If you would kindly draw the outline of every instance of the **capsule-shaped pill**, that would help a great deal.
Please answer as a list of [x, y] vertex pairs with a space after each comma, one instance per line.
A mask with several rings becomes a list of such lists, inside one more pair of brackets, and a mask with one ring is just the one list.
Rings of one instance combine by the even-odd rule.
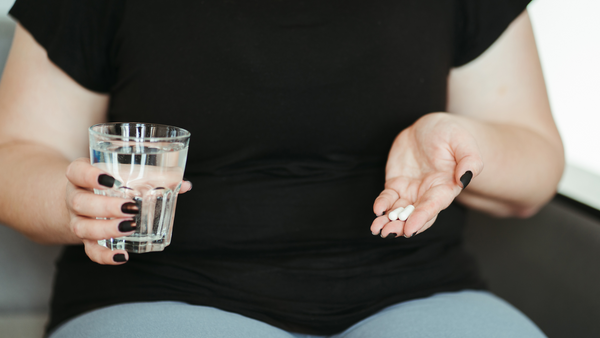
[[398, 214], [398, 219], [402, 221], [405, 221], [410, 215], [414, 210], [416, 208], [412, 205], [410, 205], [408, 206]]
[[398, 215], [404, 210], [403, 206], [392, 211], [388, 214], [388, 217], [390, 221], [394, 221], [398, 219]]

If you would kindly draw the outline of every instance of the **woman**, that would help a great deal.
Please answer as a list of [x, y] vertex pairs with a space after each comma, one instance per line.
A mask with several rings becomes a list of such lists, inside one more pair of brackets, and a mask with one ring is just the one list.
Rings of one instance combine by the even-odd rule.
[[[490, 336], [531, 337], [544, 336], [526, 317], [485, 290], [470, 256], [462, 250], [461, 237], [465, 206], [500, 216], [530, 217], [553, 196], [563, 168], [562, 144], [551, 115], [525, 1], [505, 2], [444, 1], [396, 2], [326, 1], [194, 2], [161, 4], [153, 1], [49, 1], [20, 0], [10, 12], [19, 22], [0, 88], [0, 174], [8, 178], [1, 195], [0, 221], [41, 243], [69, 244], [58, 261], [49, 331], [50, 337], [98, 336], [283, 337], [312, 335], [350, 337]], [[94, 195], [92, 190], [113, 186], [111, 178], [88, 164], [87, 155], [87, 127], [103, 121], [143, 121], [181, 126], [193, 132], [186, 173], [196, 188], [179, 199], [172, 243], [164, 252], [135, 255], [98, 246], [97, 240], [131, 234], [129, 200]], [[417, 207], [406, 221], [390, 221], [385, 213], [411, 204]], [[191, 183], [184, 182], [182, 192], [190, 191]]]

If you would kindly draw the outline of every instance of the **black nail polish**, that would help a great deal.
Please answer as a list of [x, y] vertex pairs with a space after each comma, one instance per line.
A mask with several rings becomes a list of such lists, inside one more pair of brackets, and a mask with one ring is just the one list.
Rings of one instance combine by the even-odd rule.
[[122, 232], [128, 232], [136, 229], [137, 225], [134, 221], [128, 220], [124, 221], [122, 221], [118, 226], [119, 231]]
[[473, 176], [473, 174], [471, 171], [467, 171], [461, 176], [460, 180], [463, 186], [463, 189], [465, 189], [470, 182]]
[[98, 183], [109, 188], [111, 188], [113, 187], [115, 182], [115, 178], [109, 175], [105, 174], [101, 174], [98, 178]]
[[139, 210], [136, 204], [137, 203], [129, 202], [128, 203], [124, 203], [121, 208], [121, 209], [123, 213], [132, 214], [139, 214], [140, 211]]
[[122, 262], [126, 262], [127, 260], [124, 254], [115, 254], [113, 257], [114, 262], [120, 263]]
[[389, 233], [386, 238], [386, 239], [395, 238], [397, 237], [397, 234], [392, 232], [393, 233]]

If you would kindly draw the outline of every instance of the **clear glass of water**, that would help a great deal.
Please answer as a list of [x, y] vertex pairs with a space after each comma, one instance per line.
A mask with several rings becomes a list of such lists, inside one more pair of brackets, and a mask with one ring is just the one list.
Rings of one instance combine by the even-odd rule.
[[186, 162], [190, 135], [188, 131], [181, 128], [166, 125], [143, 123], [105, 123], [95, 125], [89, 128], [90, 148], [90, 159], [92, 165], [101, 169], [115, 178], [115, 183], [112, 188], [103, 190], [94, 190], [95, 194], [133, 199], [141, 212], [134, 219], [137, 225], [135, 233], [129, 236], [100, 240], [99, 244], [111, 249], [123, 249], [129, 252], [140, 253], [163, 250], [171, 241], [176, 201], [180, 189]]

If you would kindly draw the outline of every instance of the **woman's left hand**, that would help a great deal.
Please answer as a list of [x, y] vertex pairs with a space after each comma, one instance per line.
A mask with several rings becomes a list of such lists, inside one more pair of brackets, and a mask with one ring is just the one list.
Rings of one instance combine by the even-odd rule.
[[[399, 134], [393, 142], [387, 161], [385, 188], [375, 201], [373, 209], [378, 217], [372, 222], [371, 230], [374, 235], [380, 234], [383, 238], [400, 236], [411, 237], [428, 229], [435, 221], [439, 212], [447, 208], [467, 184], [481, 173], [484, 164], [475, 138], [463, 127], [455, 116], [445, 113], [431, 113], [422, 117]], [[406, 221], [390, 221], [387, 213], [404, 206], [413, 205], [415, 209]]]

